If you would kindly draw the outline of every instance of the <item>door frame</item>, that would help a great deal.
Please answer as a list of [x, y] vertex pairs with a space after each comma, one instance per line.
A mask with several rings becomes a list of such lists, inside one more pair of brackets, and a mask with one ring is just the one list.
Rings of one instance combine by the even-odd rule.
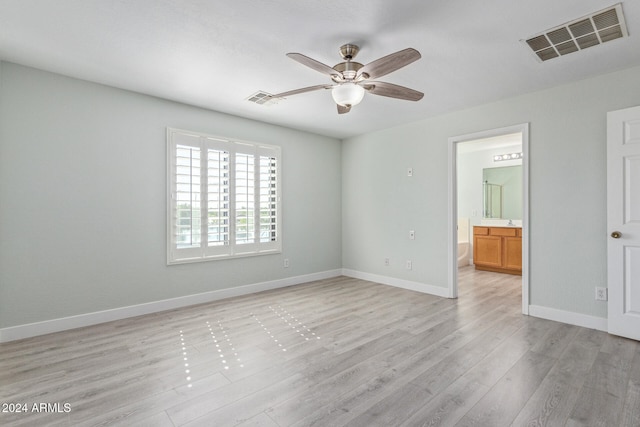
[[457, 144], [465, 142], [521, 132], [523, 157], [522, 161], [523, 171], [523, 207], [522, 230], [522, 313], [528, 316], [529, 312], [529, 179], [529, 123], [524, 123], [511, 126], [451, 137], [448, 140], [449, 177], [448, 182], [448, 234], [449, 238], [448, 247], [449, 251], [448, 262], [448, 298], [458, 298], [458, 277], [457, 254], [458, 249], [457, 230], [457, 218], [458, 214], [457, 199]]

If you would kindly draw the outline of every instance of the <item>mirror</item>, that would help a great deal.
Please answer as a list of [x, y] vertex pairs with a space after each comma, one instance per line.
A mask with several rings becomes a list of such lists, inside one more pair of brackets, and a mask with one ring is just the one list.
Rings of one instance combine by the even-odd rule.
[[483, 169], [483, 218], [511, 219], [522, 220], [522, 165], [516, 166], [509, 166]]

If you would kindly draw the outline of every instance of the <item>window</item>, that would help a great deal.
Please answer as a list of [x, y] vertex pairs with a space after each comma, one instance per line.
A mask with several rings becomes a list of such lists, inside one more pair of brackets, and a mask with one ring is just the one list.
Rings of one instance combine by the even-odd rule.
[[237, 141], [170, 128], [168, 134], [168, 264], [274, 253], [281, 252], [280, 217], [280, 147]]

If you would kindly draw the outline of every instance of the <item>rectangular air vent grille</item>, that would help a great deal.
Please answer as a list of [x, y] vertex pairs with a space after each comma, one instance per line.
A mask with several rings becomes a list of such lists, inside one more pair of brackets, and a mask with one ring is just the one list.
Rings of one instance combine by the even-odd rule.
[[540, 61], [545, 61], [620, 38], [628, 36], [621, 3], [612, 7], [575, 20], [525, 40], [525, 41]]
[[247, 98], [248, 101], [255, 103], [259, 105], [264, 105], [268, 106], [276, 104], [284, 99], [282, 98], [273, 98], [271, 94], [263, 91], [258, 91], [252, 95]]

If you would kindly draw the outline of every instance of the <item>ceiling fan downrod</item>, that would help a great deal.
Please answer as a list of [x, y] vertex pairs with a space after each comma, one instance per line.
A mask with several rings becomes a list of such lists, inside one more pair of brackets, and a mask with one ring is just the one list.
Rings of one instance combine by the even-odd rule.
[[341, 46], [339, 51], [341, 56], [345, 61], [336, 65], [332, 68], [340, 73], [339, 77], [332, 79], [338, 83], [346, 81], [353, 81], [356, 77], [357, 73], [363, 66], [363, 64], [352, 61], [359, 51], [359, 47], [356, 45], [350, 44], [346, 44]]

